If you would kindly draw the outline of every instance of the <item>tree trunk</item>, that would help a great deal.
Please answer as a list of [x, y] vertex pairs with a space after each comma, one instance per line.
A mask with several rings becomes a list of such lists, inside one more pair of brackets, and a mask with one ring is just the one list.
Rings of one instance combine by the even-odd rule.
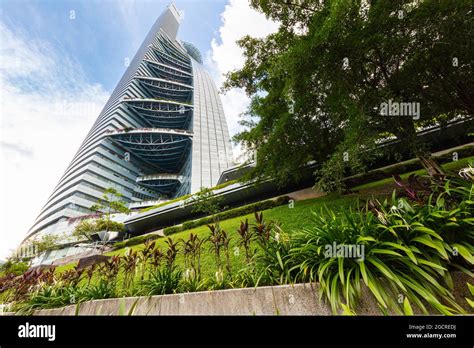
[[418, 155], [418, 157], [422, 165], [427, 172], [430, 177], [432, 177], [436, 179], [440, 179], [444, 178], [446, 174], [443, 170], [433, 158], [430, 154], [422, 154]]

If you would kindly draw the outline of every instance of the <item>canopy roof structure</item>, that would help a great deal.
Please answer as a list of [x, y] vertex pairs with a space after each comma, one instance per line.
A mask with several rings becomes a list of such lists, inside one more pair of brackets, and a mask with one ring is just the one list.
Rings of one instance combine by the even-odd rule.
[[163, 64], [174, 65], [187, 72], [191, 72], [192, 68], [189, 59], [184, 59], [169, 54], [163, 49], [157, 47], [153, 45], [149, 45], [157, 61], [163, 63]]
[[155, 98], [159, 99], [160, 98], [171, 99], [184, 102], [188, 102], [192, 99], [192, 95], [193, 87], [190, 85], [183, 84], [170, 80], [165, 79], [142, 76], [138, 76], [137, 79], [142, 86]]
[[186, 158], [191, 143], [192, 133], [185, 131], [180, 131], [172, 129], [152, 128], [148, 129], [117, 130], [110, 132], [109, 137], [151, 166], [162, 169], [166, 173], [178, 171]]
[[145, 61], [154, 73], [155, 73], [156, 77], [159, 77], [167, 79], [171, 79], [181, 83], [188, 84], [192, 82], [192, 74], [181, 69], [170, 65], [147, 59], [143, 60]]
[[151, 127], [156, 128], [181, 129], [186, 129], [191, 120], [193, 107], [189, 104], [167, 100], [153, 99], [130, 99], [122, 101]]
[[156, 174], [154, 175], [149, 175], [137, 177], [137, 183], [143, 186], [163, 194], [168, 194], [174, 190], [175, 190], [177, 185], [178, 185], [184, 181], [184, 177], [180, 175], [176, 174]]

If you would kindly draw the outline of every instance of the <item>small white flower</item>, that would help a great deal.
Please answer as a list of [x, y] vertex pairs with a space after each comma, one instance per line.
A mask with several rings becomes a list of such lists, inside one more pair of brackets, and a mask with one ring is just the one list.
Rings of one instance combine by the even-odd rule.
[[458, 174], [463, 178], [467, 180], [473, 180], [474, 178], [474, 168], [469, 165], [469, 167], [461, 169]]

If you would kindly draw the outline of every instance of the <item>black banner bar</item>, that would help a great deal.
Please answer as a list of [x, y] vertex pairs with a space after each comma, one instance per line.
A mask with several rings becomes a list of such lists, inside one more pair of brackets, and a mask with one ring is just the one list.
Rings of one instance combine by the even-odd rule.
[[0, 316], [0, 348], [19, 346], [48, 346], [101, 345], [130, 345], [134, 347], [143, 344], [204, 345], [252, 345], [283, 344], [292, 346], [296, 344], [357, 345], [409, 345], [434, 347], [444, 345], [452, 347], [472, 347], [474, 334], [474, 316], [461, 316], [449, 317], [441, 316], [383, 317], [351, 316], [299, 317], [267, 316], [244, 317], [234, 316], [230, 317], [212, 316], [205, 317], [137, 316], [116, 316], [112, 317], [98, 316], [59, 317], [43, 316], [20, 317]]

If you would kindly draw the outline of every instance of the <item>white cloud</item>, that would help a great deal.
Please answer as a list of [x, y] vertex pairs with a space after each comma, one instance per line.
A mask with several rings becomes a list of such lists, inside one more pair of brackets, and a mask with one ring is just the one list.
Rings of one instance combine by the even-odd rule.
[[107, 99], [108, 94], [101, 85], [91, 84], [86, 80], [80, 65], [64, 52], [44, 41], [33, 40], [17, 29], [13, 30], [0, 22], [0, 84], [1, 88], [0, 103], [0, 259], [6, 257], [22, 240], [86, 135]]
[[[244, 63], [243, 51], [235, 42], [247, 34], [253, 37], [264, 37], [278, 30], [278, 24], [269, 20], [262, 14], [252, 9], [249, 5], [247, 1], [237, 0], [230, 0], [221, 16], [222, 23], [216, 36], [211, 43], [211, 49], [207, 54], [205, 63], [215, 79], [218, 86], [221, 86], [224, 80], [224, 75], [228, 72], [242, 67]], [[246, 111], [250, 101], [243, 90], [238, 89], [234, 89], [221, 96], [231, 136], [237, 133], [242, 128], [238, 123], [240, 114]], [[238, 155], [241, 151], [237, 148], [234, 148], [234, 155]]]

